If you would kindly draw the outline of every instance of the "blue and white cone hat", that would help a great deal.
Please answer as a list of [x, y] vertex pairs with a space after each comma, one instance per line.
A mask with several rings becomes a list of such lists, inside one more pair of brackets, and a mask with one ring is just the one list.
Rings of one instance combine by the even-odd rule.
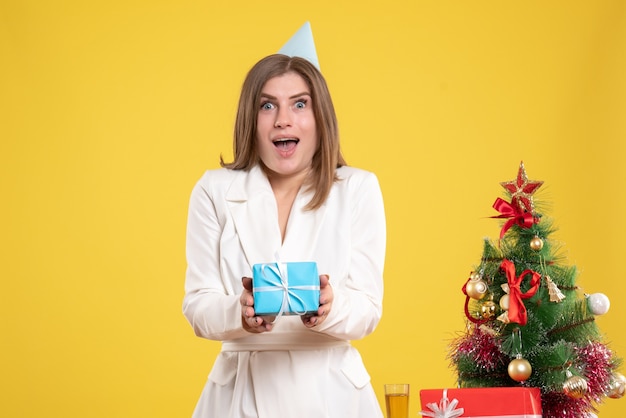
[[306, 22], [283, 46], [278, 52], [279, 53], [292, 57], [297, 56], [305, 59], [312, 63], [319, 71], [320, 68], [310, 23]]

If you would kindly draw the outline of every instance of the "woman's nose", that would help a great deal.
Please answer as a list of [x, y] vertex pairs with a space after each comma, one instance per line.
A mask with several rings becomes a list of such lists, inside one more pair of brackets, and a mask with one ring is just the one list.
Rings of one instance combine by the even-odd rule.
[[276, 117], [274, 125], [275, 128], [284, 128], [291, 125], [291, 119], [289, 115], [288, 110], [280, 110], [276, 113]]

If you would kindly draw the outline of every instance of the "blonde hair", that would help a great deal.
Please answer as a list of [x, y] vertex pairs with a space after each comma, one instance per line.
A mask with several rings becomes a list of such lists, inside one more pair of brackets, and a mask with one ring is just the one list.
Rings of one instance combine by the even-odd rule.
[[310, 90], [316, 126], [319, 138], [318, 148], [313, 157], [311, 175], [307, 183], [307, 188], [315, 193], [305, 208], [313, 210], [319, 208], [326, 200], [333, 184], [337, 180], [336, 169], [346, 164], [340, 149], [338, 124], [332, 100], [324, 77], [315, 66], [303, 58], [274, 54], [262, 59], [254, 65], [245, 78], [241, 92], [235, 121], [233, 146], [234, 160], [227, 164], [220, 156], [220, 166], [236, 170], [248, 170], [260, 162], [256, 144], [257, 115], [259, 110], [260, 97], [262, 88], [269, 79], [291, 72], [298, 74], [303, 78]]

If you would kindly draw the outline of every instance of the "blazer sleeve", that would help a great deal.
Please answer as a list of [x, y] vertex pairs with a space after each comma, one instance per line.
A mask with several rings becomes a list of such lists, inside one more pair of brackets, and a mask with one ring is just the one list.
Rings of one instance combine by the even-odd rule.
[[229, 340], [248, 335], [247, 331], [243, 329], [241, 317], [241, 310], [239, 301], [241, 292], [232, 288], [232, 284], [226, 281], [221, 277], [219, 264], [219, 242], [222, 228], [213, 198], [209, 188], [212, 183], [200, 180], [192, 190], [189, 205], [186, 241], [186, 251], [187, 265], [185, 285], [185, 294], [183, 302], [183, 313], [197, 336], [213, 340]]
[[[383, 274], [386, 246], [386, 221], [382, 194], [377, 177], [372, 172], [360, 177], [358, 185], [350, 185], [350, 207], [351, 211], [349, 269], [348, 277], [340, 284], [333, 287], [334, 299], [331, 311], [323, 323], [312, 329], [341, 339], [354, 340], [362, 338], [374, 331], [382, 315], [383, 285]], [[331, 286], [333, 281], [331, 276]]]

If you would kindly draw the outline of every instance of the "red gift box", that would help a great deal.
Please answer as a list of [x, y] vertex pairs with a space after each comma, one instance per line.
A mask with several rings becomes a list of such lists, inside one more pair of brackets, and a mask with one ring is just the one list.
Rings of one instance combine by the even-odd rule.
[[540, 388], [500, 387], [496, 388], [433, 389], [420, 390], [421, 414], [425, 417], [450, 418], [542, 418], [541, 399]]

